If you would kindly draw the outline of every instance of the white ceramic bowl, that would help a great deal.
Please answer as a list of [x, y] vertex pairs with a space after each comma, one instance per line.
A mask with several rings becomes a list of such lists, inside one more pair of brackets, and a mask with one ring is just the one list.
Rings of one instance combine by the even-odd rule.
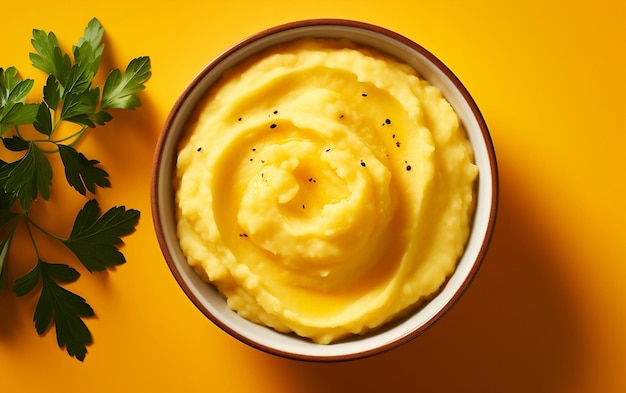
[[[396, 33], [380, 27], [356, 21], [332, 19], [317, 19], [300, 21], [278, 26], [258, 33], [238, 43], [217, 57], [201, 71], [179, 98], [168, 117], [156, 149], [152, 187], [152, 210], [156, 234], [166, 261], [173, 275], [187, 296], [211, 321], [234, 337], [258, 349], [287, 358], [316, 361], [334, 361], [352, 359], [368, 356], [394, 348], [416, 337], [444, 315], [463, 293], [475, 275], [485, 255], [494, 227], [498, 195], [498, 178], [495, 154], [486, 123], [470, 94], [450, 70], [432, 54], [416, 43]], [[346, 38], [389, 54], [414, 67], [423, 78], [439, 88], [455, 110], [464, 125], [474, 150], [475, 160], [480, 172], [477, 188], [477, 203], [468, 244], [456, 270], [439, 293], [431, 300], [409, 316], [372, 333], [328, 345], [322, 345], [249, 322], [228, 308], [224, 299], [213, 286], [202, 280], [188, 265], [180, 249], [176, 234], [173, 180], [178, 144], [186, 121], [198, 102], [224, 71], [252, 55], [271, 46], [306, 36], [333, 38]]]

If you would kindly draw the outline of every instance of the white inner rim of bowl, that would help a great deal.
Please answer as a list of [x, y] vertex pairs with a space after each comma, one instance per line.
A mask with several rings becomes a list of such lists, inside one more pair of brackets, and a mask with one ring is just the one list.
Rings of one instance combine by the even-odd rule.
[[470, 105], [447, 75], [436, 65], [421, 53], [385, 34], [350, 26], [309, 25], [276, 32], [265, 36], [240, 48], [218, 64], [193, 86], [186, 99], [172, 119], [171, 128], [163, 145], [163, 154], [157, 176], [157, 191], [161, 199], [157, 208], [164, 228], [174, 228], [176, 224], [174, 210], [174, 192], [171, 183], [175, 169], [169, 164], [176, 161], [176, 146], [183, 131], [186, 119], [207, 90], [225, 71], [252, 54], [274, 45], [307, 36], [326, 37], [331, 38], [339, 36], [390, 54], [414, 67], [422, 77], [441, 89], [444, 95], [453, 107], [464, 125], [474, 149], [475, 160], [481, 174], [478, 180], [478, 195], [474, 223], [465, 253], [459, 262], [456, 270], [440, 293], [414, 314], [373, 334], [356, 339], [328, 345], [321, 345], [290, 335], [283, 334], [245, 320], [229, 309], [220, 294], [211, 286], [199, 278], [188, 265], [179, 247], [175, 231], [164, 231], [164, 239], [172, 259], [192, 297], [201, 303], [211, 314], [223, 316], [221, 323], [240, 338], [246, 337], [253, 345], [267, 348], [274, 352], [306, 358], [335, 358], [373, 351], [380, 347], [388, 346], [431, 323], [431, 319], [439, 314], [467, 283], [468, 276], [472, 271], [483, 246], [483, 241], [488, 231], [493, 194], [489, 152], [479, 124]]

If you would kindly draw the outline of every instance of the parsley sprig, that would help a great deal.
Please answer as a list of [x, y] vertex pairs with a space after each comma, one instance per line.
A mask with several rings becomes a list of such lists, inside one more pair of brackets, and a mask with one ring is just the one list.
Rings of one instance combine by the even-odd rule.
[[[42, 336], [54, 325], [59, 348], [65, 348], [68, 354], [82, 361], [93, 338], [83, 319], [94, 316], [94, 311], [84, 298], [70, 291], [62, 285], [77, 281], [81, 274], [68, 264], [47, 261], [38, 247], [33, 231], [38, 231], [54, 239], [67, 248], [88, 272], [102, 271], [125, 263], [125, 258], [118, 248], [123, 244], [122, 238], [135, 231], [141, 212], [118, 205], [102, 213], [97, 200], [92, 197], [97, 189], [111, 186], [108, 174], [95, 159], [88, 158], [75, 147], [89, 130], [107, 124], [113, 117], [110, 111], [118, 109], [134, 109], [142, 105], [137, 93], [142, 91], [151, 75], [149, 57], [139, 57], [131, 60], [124, 72], [114, 68], [107, 76], [102, 89], [94, 83], [104, 49], [102, 41], [104, 29], [96, 17], [89, 22], [77, 44], [72, 47], [72, 56], [62, 50], [55, 33], [34, 29], [31, 41], [34, 51], [29, 54], [32, 65], [47, 75], [43, 90], [43, 101], [29, 104], [26, 100], [34, 85], [33, 79], [22, 79], [15, 67], [0, 68], [0, 138], [5, 149], [20, 157], [10, 162], [0, 161], [0, 287], [8, 288], [7, 269], [11, 244], [20, 225], [25, 226], [36, 256], [33, 267], [28, 273], [14, 281], [12, 290], [20, 297], [37, 290], [39, 297], [34, 313], [35, 330]], [[33, 203], [50, 200], [53, 169], [48, 157], [58, 155], [63, 165], [65, 178], [70, 186], [88, 199], [76, 216], [71, 232], [66, 238], [52, 233], [30, 216]], [[71, 132], [60, 133], [60, 124], [71, 124]]]

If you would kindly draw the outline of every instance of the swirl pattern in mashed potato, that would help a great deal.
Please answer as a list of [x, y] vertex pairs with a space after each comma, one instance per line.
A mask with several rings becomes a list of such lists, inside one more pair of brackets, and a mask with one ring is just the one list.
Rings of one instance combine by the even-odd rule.
[[410, 67], [384, 55], [343, 40], [305, 39], [272, 48], [228, 71], [208, 93], [182, 142], [177, 164], [177, 193], [178, 237], [190, 265], [225, 296], [230, 307], [244, 317], [282, 332], [292, 332], [324, 345], [351, 334], [363, 334], [412, 309], [439, 290], [454, 269], [467, 241], [474, 204], [474, 185], [477, 174], [470, 145], [454, 111], [438, 89], [423, 80]]

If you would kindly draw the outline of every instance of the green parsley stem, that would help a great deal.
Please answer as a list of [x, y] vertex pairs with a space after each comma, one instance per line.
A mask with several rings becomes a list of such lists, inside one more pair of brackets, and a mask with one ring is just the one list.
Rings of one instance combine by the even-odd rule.
[[[50, 143], [55, 145], [56, 147], [56, 142], [48, 139], [33, 139], [28, 142], [30, 142], [38, 144], [43, 143]], [[51, 149], [47, 149], [41, 148], [39, 145], [37, 146], [41, 152], [46, 153], [53, 154], [58, 152], [58, 148]]]
[[25, 219], [26, 217], [25, 225], [27, 229], [27, 231], [31, 240], [32, 245], [37, 257], [37, 261], [38, 260], [42, 259], [40, 257], [39, 249], [38, 249], [36, 241], [32, 232], [31, 225], [30, 227], [29, 223], [33, 223], [36, 227], [37, 226], [33, 221], [29, 219], [27, 215], [24, 215]]
[[[46, 235], [56, 240], [62, 241], [66, 240], [50, 232], [44, 228], [36, 222], [29, 217], [27, 213], [24, 213], [25, 221], [26, 219], [27, 228], [29, 228], [29, 235], [31, 232], [29, 223], [30, 224], [31, 224], [40, 231]], [[32, 238], [32, 233], [31, 235], [31, 240]]]
[[2, 240], [10, 243], [12, 240], [16, 231], [19, 221], [15, 221], [11, 227], [6, 234], [7, 235], [4, 235]]
[[54, 140], [50, 141], [56, 144], [64, 142], [71, 139], [75, 139], [67, 146], [74, 146], [84, 135], [87, 130], [87, 126], [82, 126], [81, 129], [63, 138], [56, 140]]
[[52, 138], [58, 127], [58, 126], [63, 122], [58, 119], [59, 115], [57, 111], [53, 110], [52, 111], [52, 123], [53, 125], [51, 130], [49, 134], [49, 138]]
[[[53, 154], [58, 152], [58, 148], [56, 149], [51, 150], [47, 149], [44, 149], [40, 148], [40, 151], [44, 153]], [[49, 140], [48, 142], [50, 142]]]
[[19, 126], [17, 125], [15, 125], [14, 128], [17, 136], [21, 137], [20, 138], [24, 139], [24, 138], [21, 134], [19, 130]]
[[[60, 139], [54, 140], [49, 139], [51, 138], [43, 139], [31, 139], [30, 142], [39, 143], [49, 143], [57, 145], [68, 140], [75, 139], [66, 146], [72, 146], [76, 145], [85, 134], [87, 130], [87, 127], [81, 127], [81, 129], [67, 136]], [[46, 149], [40, 148], [41, 152], [53, 154], [58, 152], [58, 148], [50, 149]], [[16, 133], [19, 135], [19, 132]]]

